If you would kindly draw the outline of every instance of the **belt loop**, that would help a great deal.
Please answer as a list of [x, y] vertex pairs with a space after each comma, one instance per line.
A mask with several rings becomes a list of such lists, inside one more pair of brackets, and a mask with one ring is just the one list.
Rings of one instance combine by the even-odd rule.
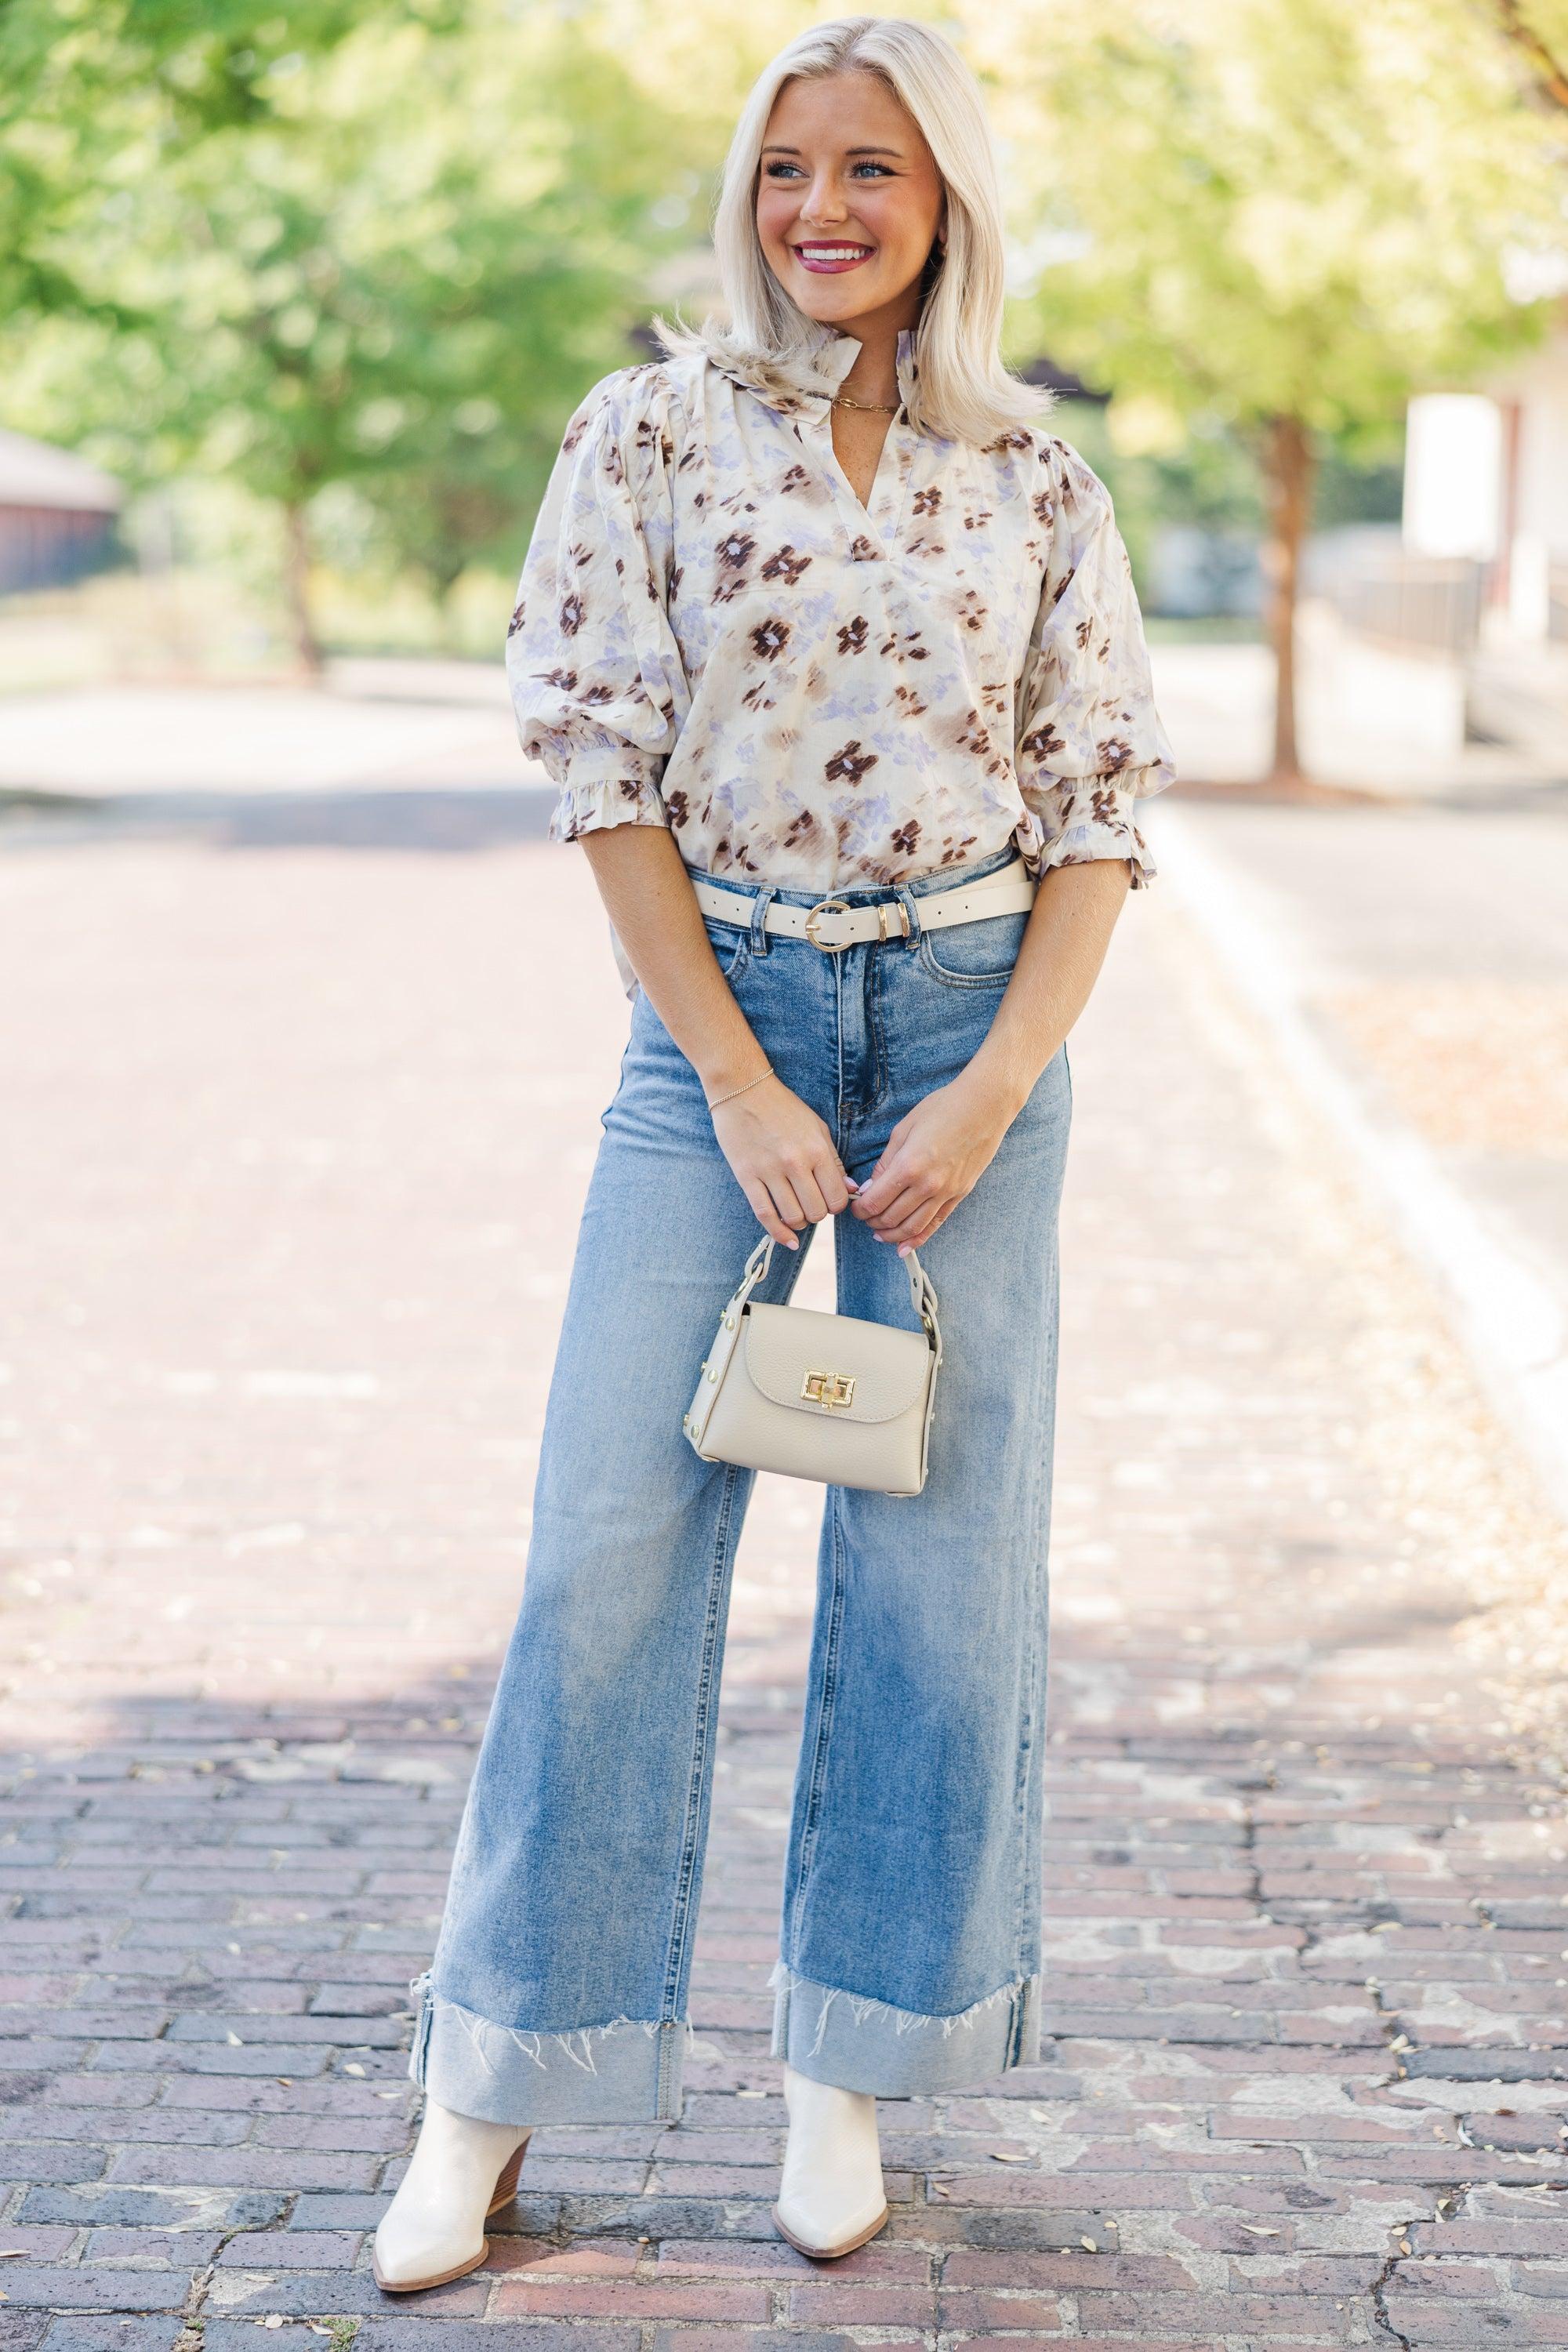
[[912, 947], [919, 941], [922, 934], [919, 914], [913, 893], [906, 886], [893, 885], [896, 896], [904, 916], [906, 941]]
[[769, 951], [765, 927], [767, 911], [777, 894], [777, 886], [766, 886], [754, 897], [750, 932], [750, 950], [753, 957], [765, 956]]

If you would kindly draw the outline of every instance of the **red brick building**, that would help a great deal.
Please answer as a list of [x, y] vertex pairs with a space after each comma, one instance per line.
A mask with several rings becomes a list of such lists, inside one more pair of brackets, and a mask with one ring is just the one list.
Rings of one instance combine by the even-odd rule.
[[0, 594], [60, 584], [78, 579], [103, 563], [110, 552], [122, 493], [118, 482], [72, 454], [9, 431], [0, 430]]

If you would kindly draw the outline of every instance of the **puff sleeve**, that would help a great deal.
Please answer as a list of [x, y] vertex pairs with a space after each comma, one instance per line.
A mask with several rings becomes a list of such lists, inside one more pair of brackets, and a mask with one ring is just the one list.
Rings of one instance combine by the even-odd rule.
[[657, 363], [619, 371], [593, 387], [568, 424], [536, 518], [507, 638], [505, 667], [523, 752], [541, 761], [561, 793], [549, 826], [551, 838], [563, 841], [622, 824], [667, 824], [659, 782], [689, 705], [689, 689], [667, 610], [673, 543], [670, 471], [675, 457], [667, 390]]
[[1135, 821], [1135, 805], [1175, 781], [1171, 747], [1153, 703], [1148, 652], [1126, 550], [1116, 526], [1110, 494], [1092, 470], [1064, 443], [1053, 441], [1052, 532], [1039, 604], [1021, 683], [1016, 762], [1019, 787], [1037, 837], [1033, 853], [1024, 841], [1026, 860], [1037, 875], [1055, 866], [1112, 857], [1129, 859], [1132, 887], [1146, 887], [1157, 871]]

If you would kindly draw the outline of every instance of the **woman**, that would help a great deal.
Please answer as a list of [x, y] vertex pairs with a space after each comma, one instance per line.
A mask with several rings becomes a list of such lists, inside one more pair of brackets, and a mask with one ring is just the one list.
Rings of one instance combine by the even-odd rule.
[[942, 1300], [946, 1349], [924, 1491], [915, 1499], [828, 1488], [807, 1709], [789, 1845], [774, 2032], [791, 2121], [776, 2224], [804, 2252], [835, 2257], [886, 2221], [874, 2100], [981, 2083], [1037, 2053], [1045, 1582], [1057, 1341], [1057, 1213], [1071, 1103], [1065, 1037], [1089, 997], [1125, 893], [1153, 874], [1133, 807], [1172, 780], [1126, 559], [1103, 487], [1038, 421], [1046, 402], [1000, 365], [1003, 253], [996, 178], [976, 85], [952, 48], [922, 25], [860, 16], [804, 34], [760, 78], [734, 137], [716, 224], [731, 329], [661, 329], [668, 356], [596, 384], [570, 422], [529, 550], [508, 655], [522, 741], [562, 787], [553, 834], [583, 844], [634, 982], [631, 1035], [584, 1211], [546, 1422], [525, 1594], [464, 1814], [434, 1968], [419, 1979], [412, 2074], [428, 2097], [415, 2158], [375, 2240], [380, 2284], [405, 2291], [475, 2267], [533, 2125], [677, 2118], [729, 1575], [752, 1475], [698, 1457], [680, 1428], [699, 1365], [761, 1226], [781, 1247], [760, 1297], [787, 1297], [813, 1226], [835, 1217], [840, 1312], [908, 1322], [907, 1251], [918, 1245]]

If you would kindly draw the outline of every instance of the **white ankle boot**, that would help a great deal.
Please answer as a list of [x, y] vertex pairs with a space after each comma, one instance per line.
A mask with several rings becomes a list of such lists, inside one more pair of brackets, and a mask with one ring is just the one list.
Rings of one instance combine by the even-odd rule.
[[387, 2293], [409, 2293], [447, 2283], [479, 2266], [489, 2254], [484, 2221], [513, 2198], [530, 2130], [463, 2116], [427, 2099], [422, 2127], [407, 2172], [375, 2233], [372, 2272], [378, 2287]]
[[882, 2175], [875, 2097], [815, 2082], [785, 2065], [783, 2078], [790, 2128], [779, 2198], [772, 2215], [780, 2233], [800, 2252], [819, 2260], [834, 2260], [863, 2245], [879, 2231], [889, 2218]]

